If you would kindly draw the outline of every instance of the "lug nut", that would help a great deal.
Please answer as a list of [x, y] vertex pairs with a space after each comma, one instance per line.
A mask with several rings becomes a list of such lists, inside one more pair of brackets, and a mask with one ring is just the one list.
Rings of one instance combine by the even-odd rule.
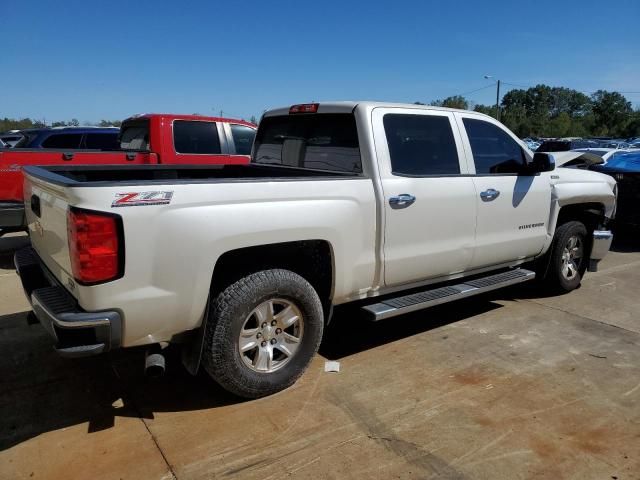
[[256, 338], [261, 338], [262, 336], [262, 335], [259, 331], [256, 336]]
[[262, 341], [261, 344], [262, 347], [266, 347], [267, 346], [267, 342], [266, 341]]
[[277, 342], [277, 340], [275, 339], [271, 339], [271, 341], [270, 341], [272, 345], [276, 344]]
[[268, 323], [264, 322], [261, 327], [264, 328], [268, 325], [266, 324]]
[[282, 333], [282, 329], [281, 328], [277, 328], [276, 330], [276, 334], [278, 334], [278, 335]]
[[271, 322], [271, 326], [275, 326], [277, 325], [277, 321], [274, 320]]

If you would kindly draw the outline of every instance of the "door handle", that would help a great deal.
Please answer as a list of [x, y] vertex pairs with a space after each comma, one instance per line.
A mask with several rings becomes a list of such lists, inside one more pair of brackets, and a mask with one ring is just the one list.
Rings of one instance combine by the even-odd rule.
[[389, 203], [392, 208], [396, 209], [405, 208], [409, 206], [415, 202], [416, 198], [415, 196], [408, 194], [401, 194], [396, 196], [389, 198]]
[[480, 193], [480, 196], [483, 201], [487, 202], [491, 201], [495, 199], [500, 195], [500, 191], [491, 188], [487, 190]]

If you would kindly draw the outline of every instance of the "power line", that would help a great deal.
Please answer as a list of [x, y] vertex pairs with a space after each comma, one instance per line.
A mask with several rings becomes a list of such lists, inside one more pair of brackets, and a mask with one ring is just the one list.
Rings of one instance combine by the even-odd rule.
[[487, 89], [488, 88], [492, 88], [496, 85], [493, 84], [491, 84], [466, 92], [460, 93], [453, 96], [463, 96], [483, 90]]

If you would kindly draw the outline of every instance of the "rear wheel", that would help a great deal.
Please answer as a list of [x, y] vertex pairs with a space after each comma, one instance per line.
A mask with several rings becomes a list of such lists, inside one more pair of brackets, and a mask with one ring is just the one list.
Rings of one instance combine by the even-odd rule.
[[557, 228], [546, 262], [544, 262], [545, 270], [541, 279], [546, 286], [557, 292], [568, 292], [578, 287], [586, 270], [588, 258], [587, 241], [587, 229], [581, 222], [572, 221], [561, 225]]
[[277, 269], [263, 271], [244, 277], [225, 289], [212, 303], [206, 333], [203, 355], [203, 366], [212, 378], [226, 389], [242, 397], [254, 398], [271, 394], [289, 387], [300, 377], [317, 351], [322, 337], [324, 320], [321, 302], [313, 287], [302, 277], [290, 271]]

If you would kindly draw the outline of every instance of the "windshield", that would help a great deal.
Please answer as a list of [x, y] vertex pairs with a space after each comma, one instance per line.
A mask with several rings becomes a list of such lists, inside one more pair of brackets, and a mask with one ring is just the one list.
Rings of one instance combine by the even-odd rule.
[[321, 170], [361, 173], [362, 169], [355, 118], [352, 114], [295, 114], [291, 115], [263, 118], [256, 137], [252, 161], [253, 163], [270, 164]]

